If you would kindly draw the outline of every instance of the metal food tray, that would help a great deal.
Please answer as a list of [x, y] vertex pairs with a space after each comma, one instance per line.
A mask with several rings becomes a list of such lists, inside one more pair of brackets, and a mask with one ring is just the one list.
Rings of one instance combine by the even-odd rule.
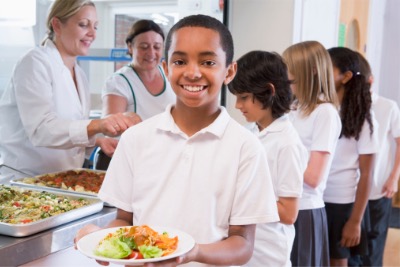
[[16, 179], [12, 179], [10, 180], [10, 184], [15, 185], [32, 188], [36, 189], [39, 188], [47, 190], [55, 191], [64, 192], [75, 194], [90, 196], [97, 196], [97, 194], [93, 192], [94, 193], [86, 192], [80, 192], [68, 189], [53, 187], [42, 185], [31, 184], [23, 182], [24, 179], [29, 178], [33, 178], [37, 180], [41, 177], [44, 176], [56, 176], [64, 173], [70, 171], [85, 171], [95, 173], [105, 173], [105, 171], [93, 170], [92, 169], [78, 168], [79, 169], [74, 169], [65, 171], [50, 173], [35, 176], [29, 177], [25, 177]]
[[[64, 173], [71, 170], [68, 170], [67, 171], [55, 172], [53, 173], [43, 174], [31, 177], [26, 177], [15, 179], [11, 179], [9, 183], [12, 185], [17, 185], [23, 187], [25, 187], [35, 189], [39, 189], [58, 192], [75, 194], [79, 195], [97, 197], [97, 193], [84, 192], [80, 192], [63, 188], [51, 187], [43, 185], [30, 184], [23, 182], [24, 179], [29, 178], [34, 178], [38, 179], [43, 176], [47, 175], [54, 176]], [[106, 171], [96, 170], [83, 168], [80, 168], [76, 169], [72, 169], [73, 172], [74, 171], [84, 171], [98, 173], [106, 173]], [[104, 206], [110, 207], [114, 207], [114, 206], [108, 203], [109, 202], [104, 202]]]
[[[83, 196], [75, 194], [55, 192], [51, 192], [51, 190], [45, 190], [59, 196], [69, 197], [67, 198], [72, 199], [80, 199], [82, 198], [88, 201], [90, 204], [86, 206], [72, 210], [37, 221], [31, 223], [21, 224], [14, 224], [4, 223], [0, 222], [0, 235], [6, 235], [16, 237], [23, 237], [37, 233], [60, 225], [65, 224], [78, 219], [91, 215], [100, 211], [103, 209], [103, 203], [98, 197]], [[31, 188], [27, 189], [17, 186], [13, 185], [13, 186], [23, 190], [27, 190], [38, 191], [42, 192], [44, 190]]]

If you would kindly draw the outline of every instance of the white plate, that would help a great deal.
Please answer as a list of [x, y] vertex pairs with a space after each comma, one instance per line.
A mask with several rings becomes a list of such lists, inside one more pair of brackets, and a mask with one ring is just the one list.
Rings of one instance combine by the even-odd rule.
[[121, 227], [108, 228], [94, 232], [83, 237], [77, 242], [77, 247], [80, 252], [89, 257], [98, 260], [118, 264], [135, 266], [136, 265], [141, 265], [147, 262], [156, 262], [165, 260], [177, 257], [184, 254], [192, 249], [195, 243], [194, 239], [190, 235], [186, 233], [172, 228], [166, 227], [154, 227], [152, 226], [150, 227], [159, 233], [168, 232], [169, 237], [173, 237], [178, 236], [178, 246], [174, 253], [172, 253], [166, 256], [156, 258], [144, 259], [116, 259], [108, 258], [100, 256], [94, 254], [94, 250], [102, 239], [108, 234], [114, 232]]

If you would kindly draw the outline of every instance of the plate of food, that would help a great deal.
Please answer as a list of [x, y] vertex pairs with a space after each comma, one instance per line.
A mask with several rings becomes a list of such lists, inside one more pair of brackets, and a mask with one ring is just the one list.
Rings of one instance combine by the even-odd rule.
[[139, 226], [132, 226], [108, 228], [91, 233], [81, 238], [77, 243], [77, 247], [80, 252], [89, 257], [98, 260], [117, 264], [137, 266], [142, 265], [147, 262], [157, 262], [177, 257], [186, 253], [194, 247], [195, 243], [194, 239], [188, 234], [179, 230], [167, 227], [161, 227], [143, 225]]

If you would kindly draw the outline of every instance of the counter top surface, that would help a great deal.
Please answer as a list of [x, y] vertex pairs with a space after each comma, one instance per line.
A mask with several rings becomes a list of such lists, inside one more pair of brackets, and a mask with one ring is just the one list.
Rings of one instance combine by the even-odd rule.
[[24, 264], [38, 259], [73, 246], [73, 240], [78, 230], [87, 224], [95, 224], [101, 227], [106, 225], [115, 218], [117, 212], [116, 208], [104, 207], [101, 211], [92, 215], [71, 222], [27, 237], [13, 237], [2, 235], [0, 235], [0, 266], [15, 266]]

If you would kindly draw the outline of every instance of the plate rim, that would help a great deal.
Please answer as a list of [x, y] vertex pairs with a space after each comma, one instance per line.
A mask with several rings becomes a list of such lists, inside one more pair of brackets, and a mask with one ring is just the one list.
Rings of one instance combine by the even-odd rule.
[[[99, 241], [106, 236], [109, 232], [114, 232], [118, 229], [133, 226], [121, 226], [108, 228], [104, 228], [94, 232], [88, 234], [79, 239], [77, 243], [77, 248], [79, 252], [90, 258], [101, 261], [106, 262], [117, 264], [121, 264], [130, 265], [134, 264], [141, 265], [145, 263], [156, 262], [162, 261], [178, 257], [186, 253], [192, 249], [195, 245], [195, 241], [193, 237], [189, 234], [181, 230], [172, 227], [162, 226], [156, 226], [148, 225], [151, 228], [158, 232], [163, 231], [176, 233], [179, 239], [184, 236], [186, 241], [191, 244], [180, 251], [172, 253], [166, 256], [156, 258], [142, 259], [118, 259], [108, 258], [96, 255], [91, 250], [89, 254], [89, 252], [82, 249], [82, 243], [87, 239], [94, 235], [100, 235], [100, 233], [103, 233]], [[147, 224], [143, 224], [139, 226], [147, 225]], [[179, 248], [179, 242], [178, 245]]]

